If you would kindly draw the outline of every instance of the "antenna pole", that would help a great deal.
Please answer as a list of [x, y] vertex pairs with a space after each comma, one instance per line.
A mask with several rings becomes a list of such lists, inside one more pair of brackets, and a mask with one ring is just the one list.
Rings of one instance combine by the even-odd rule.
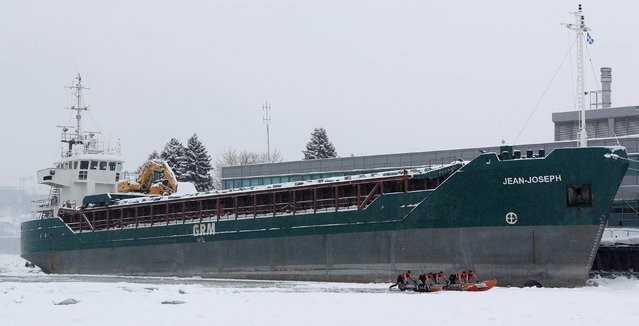
[[587, 147], [587, 137], [585, 113], [585, 92], [583, 66], [583, 38], [584, 32], [588, 32], [590, 29], [585, 24], [585, 18], [582, 12], [582, 5], [578, 4], [578, 11], [572, 13], [575, 17], [575, 24], [563, 24], [568, 28], [576, 32], [577, 58], [577, 82], [576, 99], [577, 109], [579, 112], [579, 120], [578, 143], [579, 147]]
[[271, 121], [271, 117], [270, 113], [271, 107], [267, 100], [262, 107], [264, 111], [263, 121], [266, 125], [267, 139], [267, 161], [269, 162], [271, 161], [270, 150], [270, 133], [269, 128]]
[[81, 115], [81, 111], [85, 111], [89, 109], [85, 106], [82, 106], [81, 94], [82, 90], [88, 90], [89, 88], [82, 86], [81, 81], [81, 75], [78, 73], [76, 77], [76, 81], [75, 85], [65, 86], [65, 88], [72, 89], [77, 102], [76, 106], [72, 106], [66, 109], [76, 110], [76, 141], [81, 141], [81, 121], [82, 117]]

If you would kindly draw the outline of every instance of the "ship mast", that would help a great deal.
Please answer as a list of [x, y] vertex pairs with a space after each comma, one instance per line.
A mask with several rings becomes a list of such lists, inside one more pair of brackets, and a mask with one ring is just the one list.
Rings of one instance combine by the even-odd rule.
[[583, 59], [583, 38], [584, 32], [588, 32], [590, 29], [585, 24], [585, 18], [582, 12], [582, 5], [578, 4], [578, 11], [572, 13], [575, 17], [575, 24], [563, 24], [568, 28], [576, 32], [577, 58], [576, 57], [577, 65], [577, 80], [576, 99], [577, 109], [579, 112], [579, 120], [578, 143], [578, 147], [586, 147], [587, 145], [586, 118], [585, 120], [585, 92], [583, 66], [584, 66]]
[[76, 111], [76, 126], [75, 135], [70, 139], [63, 139], [62, 141], [69, 144], [68, 155], [71, 155], [72, 151], [73, 144], [83, 144], [81, 124], [82, 118], [82, 111], [88, 110], [87, 106], [82, 106], [82, 90], [88, 90], [89, 88], [82, 86], [81, 81], [81, 75], [78, 73], [76, 77], [76, 84], [69, 86], [64, 87], [71, 89], [76, 100], [76, 106], [67, 107], [67, 109], [74, 110]]

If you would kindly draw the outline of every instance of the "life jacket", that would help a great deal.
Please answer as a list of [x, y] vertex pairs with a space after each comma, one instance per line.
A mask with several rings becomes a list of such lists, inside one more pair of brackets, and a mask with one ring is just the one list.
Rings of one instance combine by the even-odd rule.
[[477, 279], [476, 274], [472, 271], [468, 271], [466, 274], [466, 281], [468, 282], [472, 280], [473, 278], [476, 279]]
[[439, 282], [440, 279], [446, 280], [446, 277], [444, 273], [442, 272], [440, 273], [436, 273], [435, 276], [435, 281], [438, 282]]
[[456, 277], [457, 283], [462, 283], [466, 281], [465, 277], [466, 277], [465, 273], [463, 272], [458, 272]]
[[409, 280], [407, 279], [413, 280], [412, 277], [412, 275], [410, 273], [406, 272], [402, 274], [402, 275], [404, 279], [405, 280]]

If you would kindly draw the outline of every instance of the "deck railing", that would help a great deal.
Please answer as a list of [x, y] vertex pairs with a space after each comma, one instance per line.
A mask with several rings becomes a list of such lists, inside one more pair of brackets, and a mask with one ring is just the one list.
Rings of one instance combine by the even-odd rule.
[[431, 179], [410, 178], [407, 174], [390, 176], [376, 179], [301, 187], [293, 187], [274, 190], [218, 194], [185, 198], [180, 198], [79, 209], [61, 208], [58, 214], [73, 231], [80, 232], [156, 226], [162, 225], [179, 224], [207, 221], [219, 221], [296, 215], [305, 213], [328, 212], [365, 209], [377, 198], [383, 194], [431, 189], [435, 188], [455, 171]]

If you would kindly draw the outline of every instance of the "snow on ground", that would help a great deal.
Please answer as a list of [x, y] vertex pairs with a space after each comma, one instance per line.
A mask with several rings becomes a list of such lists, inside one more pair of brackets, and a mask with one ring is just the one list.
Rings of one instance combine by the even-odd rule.
[[[283, 282], [173, 278], [102, 277], [75, 275], [46, 275], [35, 269], [24, 268], [24, 260], [12, 255], [0, 255], [0, 325], [39, 325], [45, 324], [84, 325], [174, 325], [196, 323], [215, 325], [403, 325], [614, 325], [635, 324], [639, 319], [639, 280], [620, 277], [613, 279], [593, 279], [588, 286], [575, 289], [553, 288], [495, 288], [486, 292], [465, 292], [410, 293], [388, 290], [388, 284], [321, 283], [317, 282]], [[77, 304], [55, 305], [67, 299], [78, 300]]]
[[604, 231], [601, 241], [601, 246], [627, 245], [639, 245], [639, 228], [627, 228], [607, 227]]

